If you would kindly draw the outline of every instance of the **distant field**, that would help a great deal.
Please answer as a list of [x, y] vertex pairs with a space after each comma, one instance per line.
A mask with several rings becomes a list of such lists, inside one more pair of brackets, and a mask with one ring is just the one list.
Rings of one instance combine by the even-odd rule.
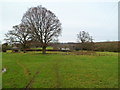
[[[54, 47], [48, 47], [45, 49], [50, 50], [54, 49], [52, 48]], [[39, 49], [43, 49], [41, 48], [30, 48], [33, 49], [37, 49], [35, 50]]]
[[117, 88], [118, 86], [118, 55], [117, 53], [103, 52], [98, 52], [94, 54], [88, 55], [78, 55], [74, 52], [69, 52], [71, 53], [65, 52], [48, 52], [48, 54], [44, 55], [39, 52], [18, 53], [13, 53], [7, 52], [8, 53], [3, 53], [2, 60], [3, 68], [4, 66], [7, 70], [7, 72], [3, 73], [3, 88], [50, 88]]

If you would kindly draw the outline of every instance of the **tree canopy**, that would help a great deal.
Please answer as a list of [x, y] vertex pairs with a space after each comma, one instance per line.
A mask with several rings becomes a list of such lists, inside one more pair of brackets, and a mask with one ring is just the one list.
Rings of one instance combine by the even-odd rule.
[[35, 7], [33, 7], [29, 8], [23, 16], [21, 22], [21, 24], [13, 26], [13, 30], [10, 30], [6, 35], [7, 39], [5, 40], [8, 40], [13, 43], [17, 43], [17, 42], [21, 44], [22, 47], [25, 51], [25, 49], [27, 46], [27, 42], [32, 40], [33, 42], [33, 40], [41, 43], [42, 47], [42, 51], [44, 55], [46, 52], [46, 48], [51, 41], [57, 41], [58, 39], [58, 37], [61, 33], [62, 27], [61, 29], [61, 24], [59, 20], [55, 14], [49, 10], [48, 11], [45, 7], [39, 6]]
[[32, 36], [33, 39], [40, 42], [42, 44], [43, 52], [44, 53], [45, 53], [47, 45], [49, 45], [47, 44], [53, 40], [57, 39], [57, 38], [61, 33], [61, 24], [59, 20], [55, 15], [55, 14], [51, 12], [52, 11], [45, 9], [47, 8], [40, 6], [36, 6], [38, 7], [33, 7], [29, 8], [23, 16], [22, 21], [23, 24], [28, 26], [30, 28], [30, 32]]

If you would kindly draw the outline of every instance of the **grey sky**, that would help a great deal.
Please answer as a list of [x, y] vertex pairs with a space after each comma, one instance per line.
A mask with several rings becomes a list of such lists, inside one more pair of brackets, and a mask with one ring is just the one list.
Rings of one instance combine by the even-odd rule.
[[94, 41], [111, 41], [118, 40], [118, 3], [116, 2], [28, 2], [5, 2], [4, 3], [0, 3], [0, 25], [0, 41], [3, 41], [4, 37], [4, 34], [8, 32], [8, 30], [12, 30], [12, 26], [19, 24], [23, 15], [26, 11], [29, 8], [35, 6], [41, 5], [52, 11], [60, 20], [62, 24], [62, 36], [59, 37], [60, 42], [76, 42], [76, 34], [80, 31], [84, 31], [82, 30], [89, 32], [92, 37], [93, 35]]

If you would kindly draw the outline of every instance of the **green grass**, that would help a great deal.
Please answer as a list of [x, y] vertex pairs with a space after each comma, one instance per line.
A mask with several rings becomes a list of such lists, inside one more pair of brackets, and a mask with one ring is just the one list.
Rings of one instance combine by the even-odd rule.
[[[76, 55], [69, 53], [58, 52], [54, 53], [48, 52], [49, 54], [44, 55], [39, 52], [30, 52], [28, 53], [3, 53], [3, 60], [2, 58], [3, 64], [2, 68], [3, 67], [7, 68], [7, 72], [3, 73], [3, 88], [23, 88], [27, 87], [34, 88], [117, 88], [118, 86], [118, 55], [117, 53], [103, 52], [97, 52], [97, 54], [95, 55]], [[28, 82], [32, 81], [31, 82], [31, 83]]]

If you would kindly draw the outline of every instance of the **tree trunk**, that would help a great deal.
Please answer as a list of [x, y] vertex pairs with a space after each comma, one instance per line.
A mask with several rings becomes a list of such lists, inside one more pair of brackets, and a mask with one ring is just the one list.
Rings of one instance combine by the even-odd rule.
[[23, 52], [26, 53], [26, 44], [24, 42], [23, 48]]
[[42, 49], [42, 54], [46, 54], [46, 46], [43, 46]]
[[23, 52], [26, 53], [26, 51], [27, 50], [23, 49]]

